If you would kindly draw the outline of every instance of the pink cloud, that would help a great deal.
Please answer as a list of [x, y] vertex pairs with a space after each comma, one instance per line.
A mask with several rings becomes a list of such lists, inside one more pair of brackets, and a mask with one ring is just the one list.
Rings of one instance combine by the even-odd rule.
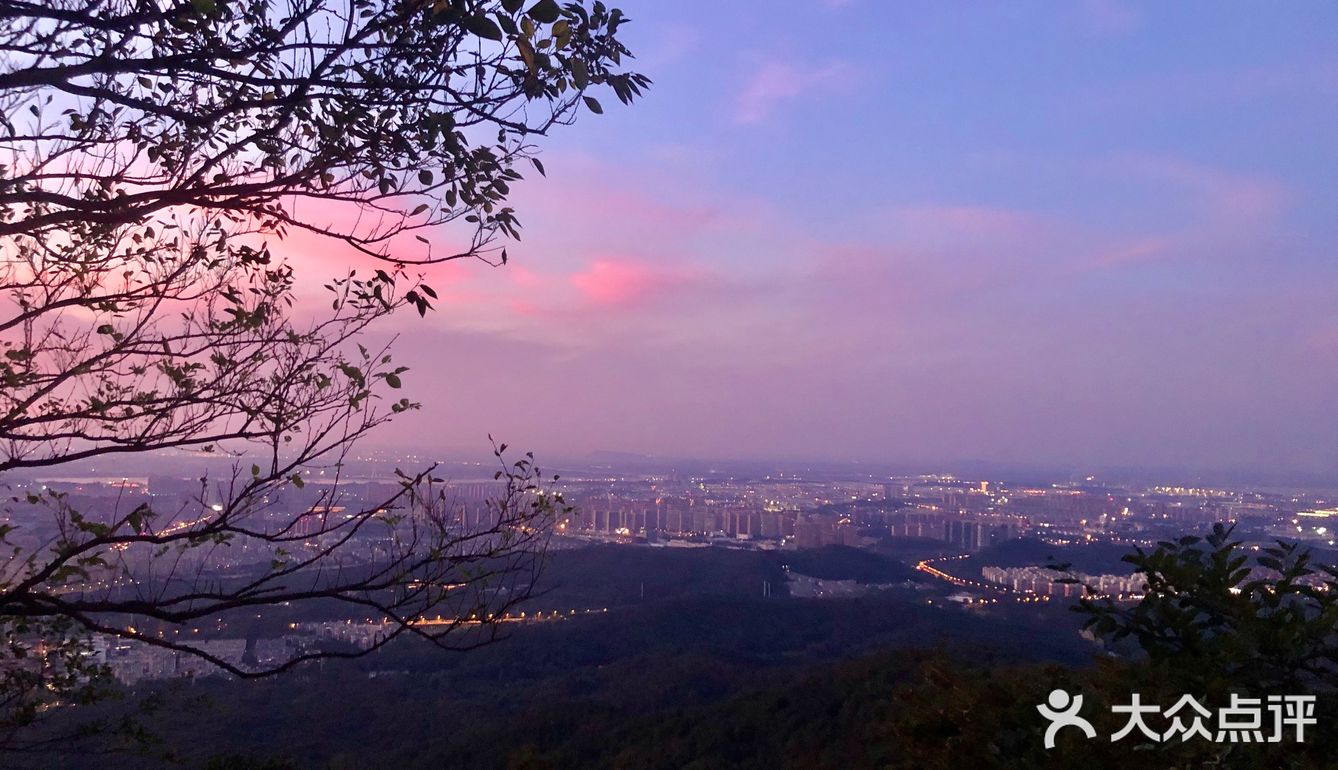
[[1119, 156], [1103, 163], [1108, 170], [1118, 175], [1141, 177], [1147, 180], [1176, 186], [1193, 194], [1204, 215], [1220, 223], [1239, 224], [1243, 221], [1257, 222], [1269, 220], [1281, 212], [1290, 197], [1287, 187], [1273, 178], [1240, 174], [1171, 157], [1131, 154]]
[[[391, 271], [398, 262], [405, 264], [404, 270], [410, 277], [421, 276], [440, 294], [452, 288], [460, 288], [467, 279], [473, 264], [471, 260], [463, 259], [433, 264], [414, 264], [431, 257], [463, 252], [468, 236], [462, 227], [444, 225], [431, 230], [406, 232], [386, 243], [385, 258], [374, 257], [360, 251], [337, 237], [303, 228], [289, 227], [284, 238], [271, 235], [266, 239], [274, 256], [293, 266], [298, 279], [298, 295], [304, 297], [314, 296], [324, 300], [329, 296], [321, 287], [330, 280], [343, 277], [351, 270], [364, 277], [379, 269]], [[292, 204], [291, 213], [318, 228], [328, 228], [329, 233], [352, 229], [366, 230], [355, 223], [370, 216], [353, 204], [320, 200], [304, 200]], [[428, 243], [418, 240], [420, 234]]]
[[507, 274], [516, 287], [527, 290], [537, 289], [544, 284], [544, 279], [534, 271], [522, 265], [509, 265], [507, 268]]
[[1095, 270], [1141, 266], [1157, 262], [1222, 260], [1254, 253], [1250, 245], [1259, 243], [1274, 231], [1294, 195], [1288, 187], [1275, 179], [1206, 166], [1172, 157], [1128, 154], [1098, 162], [1092, 167], [1102, 176], [1132, 181], [1147, 188], [1149, 196], [1165, 196], [1171, 211], [1178, 211], [1177, 223], [1163, 226], [1158, 232], [1122, 235], [1106, 234], [1105, 243], [1092, 251], [1082, 269]]
[[854, 70], [845, 62], [834, 62], [815, 69], [802, 69], [788, 62], [772, 60], [764, 63], [751, 76], [736, 99], [734, 119], [736, 123], [745, 125], [761, 123], [770, 119], [775, 110], [787, 102], [816, 89], [833, 87], [848, 79]]
[[1175, 245], [1175, 239], [1167, 236], [1150, 236], [1127, 242], [1115, 244], [1093, 257], [1086, 268], [1095, 270], [1139, 265], [1154, 262], [1164, 258]]
[[605, 307], [638, 305], [661, 297], [667, 292], [698, 282], [701, 278], [700, 272], [681, 268], [663, 268], [630, 261], [603, 259], [594, 262], [585, 270], [570, 275], [567, 280], [586, 304]]

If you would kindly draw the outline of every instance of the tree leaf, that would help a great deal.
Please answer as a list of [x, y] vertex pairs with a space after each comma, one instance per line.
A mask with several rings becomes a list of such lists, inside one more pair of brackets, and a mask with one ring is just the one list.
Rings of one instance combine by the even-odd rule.
[[465, 29], [481, 38], [497, 41], [501, 41], [503, 37], [500, 27], [490, 19], [485, 16], [465, 16], [459, 21]]
[[526, 12], [526, 15], [542, 23], [552, 23], [558, 20], [561, 14], [561, 9], [555, 0], [540, 0]]

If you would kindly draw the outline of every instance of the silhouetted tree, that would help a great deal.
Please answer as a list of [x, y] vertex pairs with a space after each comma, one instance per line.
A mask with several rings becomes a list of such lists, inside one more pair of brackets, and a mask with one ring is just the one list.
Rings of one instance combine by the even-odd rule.
[[1338, 689], [1338, 569], [1316, 562], [1312, 551], [1294, 542], [1279, 541], [1254, 555], [1233, 537], [1233, 528], [1218, 524], [1205, 537], [1191, 536], [1161, 543], [1149, 553], [1139, 549], [1124, 558], [1147, 581], [1143, 597], [1134, 605], [1086, 595], [1075, 609], [1089, 616], [1086, 626], [1111, 644], [1131, 639], [1164, 679], [1203, 691], [1226, 693], [1233, 689], [1273, 693], [1330, 692]]
[[[1094, 588], [1072, 608], [1088, 617], [1086, 627], [1110, 646], [1094, 668], [1029, 667], [999, 671], [979, 671], [955, 661], [931, 661], [916, 683], [897, 695], [902, 704], [890, 726], [890, 740], [899, 750], [898, 767], [983, 767], [1026, 768], [1044, 766], [1102, 768], [1330, 768], [1336, 746], [1332, 732], [1323, 728], [1334, 715], [1331, 699], [1338, 686], [1338, 570], [1315, 562], [1313, 554], [1302, 545], [1280, 541], [1255, 553], [1233, 537], [1233, 528], [1217, 524], [1205, 537], [1187, 536], [1124, 557], [1148, 583], [1142, 597], [1133, 603], [1103, 596]], [[1114, 705], [1128, 706], [1136, 692], [1144, 703], [1168, 707], [1187, 694], [1211, 710], [1230, 704], [1232, 694], [1266, 703], [1267, 696], [1316, 695], [1316, 726], [1306, 730], [1303, 744], [1289, 734], [1281, 743], [1170, 739], [1154, 741], [1136, 731], [1115, 743], [1111, 739], [1128, 721], [1111, 710]], [[1098, 737], [1087, 741], [1075, 732], [1061, 736], [1054, 750], [1043, 749], [1041, 734], [1046, 724], [1035, 709], [1055, 687], [1083, 694], [1083, 713], [1096, 726]], [[1154, 715], [1152, 729], [1166, 729], [1166, 719]], [[1271, 717], [1264, 715], [1263, 733], [1272, 733]], [[1206, 726], [1215, 736], [1218, 724], [1213, 717]]]
[[[630, 54], [616, 36], [625, 17], [600, 2], [559, 4], [551, 0], [0, 0], [0, 483], [8, 489], [0, 530], [6, 549], [0, 568], [0, 723], [21, 725], [53, 698], [93, 699], [106, 672], [86, 652], [93, 632], [195, 654], [239, 676], [267, 675], [314, 656], [366, 653], [313, 651], [263, 669], [241, 667], [161, 629], [290, 602], [334, 601], [387, 620], [387, 631], [371, 648], [408, 633], [458, 648], [491, 639], [500, 613], [524, 598], [539, 565], [550, 519], [564, 508], [529, 458], [511, 464], [497, 451], [504, 488], [489, 513], [467, 524], [429, 469], [399, 474], [396, 494], [346, 510], [341, 474], [353, 442], [414, 402], [389, 396], [404, 375], [384, 347], [370, 350], [356, 341], [375, 322], [404, 307], [425, 314], [437, 294], [405, 266], [469, 257], [505, 263], [504, 240], [518, 239], [520, 223], [506, 199], [525, 167], [543, 172], [534, 142], [584, 109], [601, 113], [594, 88], [629, 104], [650, 81], [621, 67]], [[169, 510], [147, 503], [83, 511], [64, 493], [27, 484], [33, 471], [116, 455], [147, 456], [167, 450], [231, 457], [229, 473], [203, 477], [190, 501]], [[328, 312], [294, 306], [295, 271], [270, 246], [298, 230], [355, 251], [372, 266], [330, 280]], [[326, 480], [298, 512], [275, 505], [319, 467]], [[214, 568], [223, 554], [243, 552], [256, 566], [223, 579]], [[350, 546], [374, 531], [383, 542], [374, 558]], [[430, 611], [456, 621], [428, 627], [414, 621]]]

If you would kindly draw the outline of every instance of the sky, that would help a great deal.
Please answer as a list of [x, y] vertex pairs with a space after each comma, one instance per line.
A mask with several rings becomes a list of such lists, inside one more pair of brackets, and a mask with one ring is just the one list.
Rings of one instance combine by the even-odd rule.
[[393, 318], [407, 395], [423, 402], [423, 411], [386, 428], [376, 443], [444, 450], [485, 446], [487, 434], [550, 457], [613, 450], [667, 457], [947, 462], [974, 460], [1038, 465], [1233, 468], [1338, 474], [1338, 59], [1338, 5], [1321, 1], [1235, 7], [1218, 3], [1030, 2], [991, 3], [788, 0], [784, 2], [623, 0], [626, 40], [655, 86], [631, 109], [606, 95], [604, 116], [589, 115], [544, 141], [547, 178], [527, 179], [513, 195], [525, 232], [505, 268], [454, 262], [428, 275], [443, 300], [427, 318]]

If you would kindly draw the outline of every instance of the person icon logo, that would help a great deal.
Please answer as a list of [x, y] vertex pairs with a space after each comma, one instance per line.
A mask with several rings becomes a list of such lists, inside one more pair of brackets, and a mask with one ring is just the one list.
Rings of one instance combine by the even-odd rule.
[[1077, 714], [1082, 708], [1083, 695], [1071, 695], [1063, 689], [1054, 689], [1047, 698], [1048, 705], [1042, 704], [1036, 707], [1043, 717], [1051, 721], [1044, 735], [1044, 747], [1048, 750], [1054, 748], [1056, 735], [1062, 727], [1075, 727], [1081, 730], [1088, 739], [1094, 738], [1096, 731], [1090, 722]]

